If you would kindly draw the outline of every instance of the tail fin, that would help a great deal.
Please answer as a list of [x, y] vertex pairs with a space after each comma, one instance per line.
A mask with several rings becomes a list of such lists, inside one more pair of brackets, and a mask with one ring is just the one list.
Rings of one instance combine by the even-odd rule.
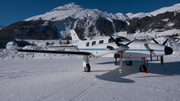
[[81, 41], [76, 33], [73, 28], [70, 29], [72, 40], [73, 45], [75, 45], [81, 43], [83, 41]]

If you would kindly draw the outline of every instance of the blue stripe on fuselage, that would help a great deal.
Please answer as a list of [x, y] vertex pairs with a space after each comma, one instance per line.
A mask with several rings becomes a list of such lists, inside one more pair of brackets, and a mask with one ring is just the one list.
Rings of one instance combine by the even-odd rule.
[[[103, 48], [79, 48], [79, 50], [83, 50], [84, 52], [84, 50], [89, 51], [117, 51], [117, 49], [110, 50]], [[148, 51], [150, 50], [144, 49], [129, 49], [126, 51]], [[155, 50], [153, 51], [160, 52], [164, 52], [164, 50]]]

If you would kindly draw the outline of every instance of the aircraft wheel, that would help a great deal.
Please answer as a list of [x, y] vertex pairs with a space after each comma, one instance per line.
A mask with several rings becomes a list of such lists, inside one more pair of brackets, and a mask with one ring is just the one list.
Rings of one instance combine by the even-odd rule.
[[133, 65], [132, 64], [132, 61], [126, 61], [126, 65], [129, 66]]
[[147, 72], [147, 67], [145, 65], [141, 65], [139, 69], [141, 73], [142, 72]]
[[87, 72], [89, 72], [91, 69], [90, 65], [88, 64], [87, 63], [85, 68], [84, 66], [84, 71]]

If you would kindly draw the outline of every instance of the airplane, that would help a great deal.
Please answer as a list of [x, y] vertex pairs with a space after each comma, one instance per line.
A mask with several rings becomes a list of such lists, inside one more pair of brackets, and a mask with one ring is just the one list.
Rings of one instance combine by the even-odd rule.
[[[139, 60], [143, 62], [139, 68], [140, 72], [147, 72], [147, 69], [145, 61], [147, 57], [153, 58], [151, 57], [156, 57], [160, 56], [161, 58], [161, 63], [163, 66], [163, 56], [165, 55], [169, 55], [173, 53], [173, 49], [171, 47], [165, 46], [167, 39], [163, 44], [159, 44], [155, 39], [153, 39], [155, 43], [145, 42], [141, 42], [131, 41], [125, 37], [119, 36], [118, 37], [116, 36], [113, 37], [110, 35], [103, 38], [87, 40], [84, 41], [80, 40], [74, 29], [70, 29], [72, 40], [73, 47], [76, 47], [78, 51], [60, 51], [40, 50], [24, 50], [13, 47], [14, 48], [9, 50], [11, 50], [15, 49], [19, 51], [17, 52], [25, 52], [44, 53], [62, 54], [81, 55], [83, 56], [83, 63], [84, 71], [86, 72], [90, 72], [91, 70], [90, 64], [89, 62], [89, 58], [94, 57], [110, 57], [119, 58], [120, 60], [119, 69], [119, 73], [122, 73], [123, 65], [123, 59], [126, 60], [126, 64], [129, 66], [130, 65], [132, 65], [132, 60]], [[9, 45], [7, 44], [7, 46], [11, 46]], [[66, 47], [70, 47], [72, 46], [68, 46]], [[13, 43], [13, 44], [17, 45], [14, 43]], [[12, 46], [12, 41], [11, 44]]]

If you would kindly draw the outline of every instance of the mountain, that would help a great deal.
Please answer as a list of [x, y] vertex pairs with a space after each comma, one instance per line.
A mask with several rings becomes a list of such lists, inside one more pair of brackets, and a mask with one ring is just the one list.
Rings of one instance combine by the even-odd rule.
[[176, 4], [170, 7], [164, 7], [155, 11], [148, 13], [136, 13], [138, 14], [129, 13], [125, 15], [121, 13], [114, 14], [101, 11], [97, 9], [88, 9], [74, 3], [70, 3], [63, 6], [59, 6], [44, 14], [35, 16], [28, 18], [23, 21], [20, 21], [12, 24], [0, 30], [0, 35], [1, 33], [0, 39], [11, 40], [15, 38], [24, 39], [38, 39], [42, 40], [49, 39], [71, 39], [70, 32], [70, 28], [74, 28], [78, 35], [81, 39], [86, 38], [90, 38], [95, 36], [99, 36], [112, 34], [118, 32], [124, 31], [128, 33], [128, 34], [132, 34], [138, 32], [145, 32], [160, 29], [164, 31], [165, 30], [180, 29], [180, 4]]
[[6, 26], [0, 25], [0, 30]]
[[0, 38], [6, 38], [7, 36], [10, 38], [18, 38], [27, 39], [25, 38], [32, 39], [51, 39], [70, 38], [70, 28], [74, 28], [75, 30], [78, 34], [81, 39], [84, 38], [102, 35], [107, 35], [116, 32], [120, 31], [120, 29], [125, 27], [127, 26], [127, 22], [129, 19], [127, 16], [121, 13], [115, 14], [104, 12], [97, 9], [91, 9], [85, 8], [74, 3], [70, 3], [63, 6], [57, 7], [52, 10], [51, 11], [44, 14], [31, 17], [19, 22], [12, 24], [4, 29], [0, 31], [0, 35], [2, 32], [3, 34]]
[[[144, 32], [158, 30], [165, 31], [175, 29], [180, 29], [180, 4], [176, 4], [170, 7], [164, 7], [162, 8], [149, 13], [140, 13], [134, 14], [130, 13], [126, 14], [131, 20], [129, 20], [130, 25], [123, 29], [123, 30], [128, 32], [126, 33], [129, 33]], [[179, 32], [180, 34], [180, 31]]]
[[27, 21], [38, 20], [42, 19], [40, 20], [58, 21], [63, 20], [69, 17], [73, 19], [79, 19], [83, 20], [87, 18], [100, 18], [98, 17], [104, 18], [124, 20], [128, 20], [129, 18], [125, 15], [121, 13], [117, 14], [114, 14], [101, 11], [97, 9], [91, 9], [85, 8], [79, 5], [77, 5], [74, 3], [71, 3], [67, 4], [63, 6], [57, 7], [52, 10], [51, 11], [41, 15], [35, 16], [24, 20]]
[[156, 10], [152, 12], [147, 13], [143, 13], [143, 12], [135, 14], [131, 13], [128, 13], [126, 14], [130, 19], [135, 18], [142, 18], [148, 16], [150, 17], [155, 16], [159, 14], [162, 14], [168, 12], [180, 12], [180, 3], [179, 3], [177, 4], [176, 4], [170, 7], [164, 7], [160, 9]]

